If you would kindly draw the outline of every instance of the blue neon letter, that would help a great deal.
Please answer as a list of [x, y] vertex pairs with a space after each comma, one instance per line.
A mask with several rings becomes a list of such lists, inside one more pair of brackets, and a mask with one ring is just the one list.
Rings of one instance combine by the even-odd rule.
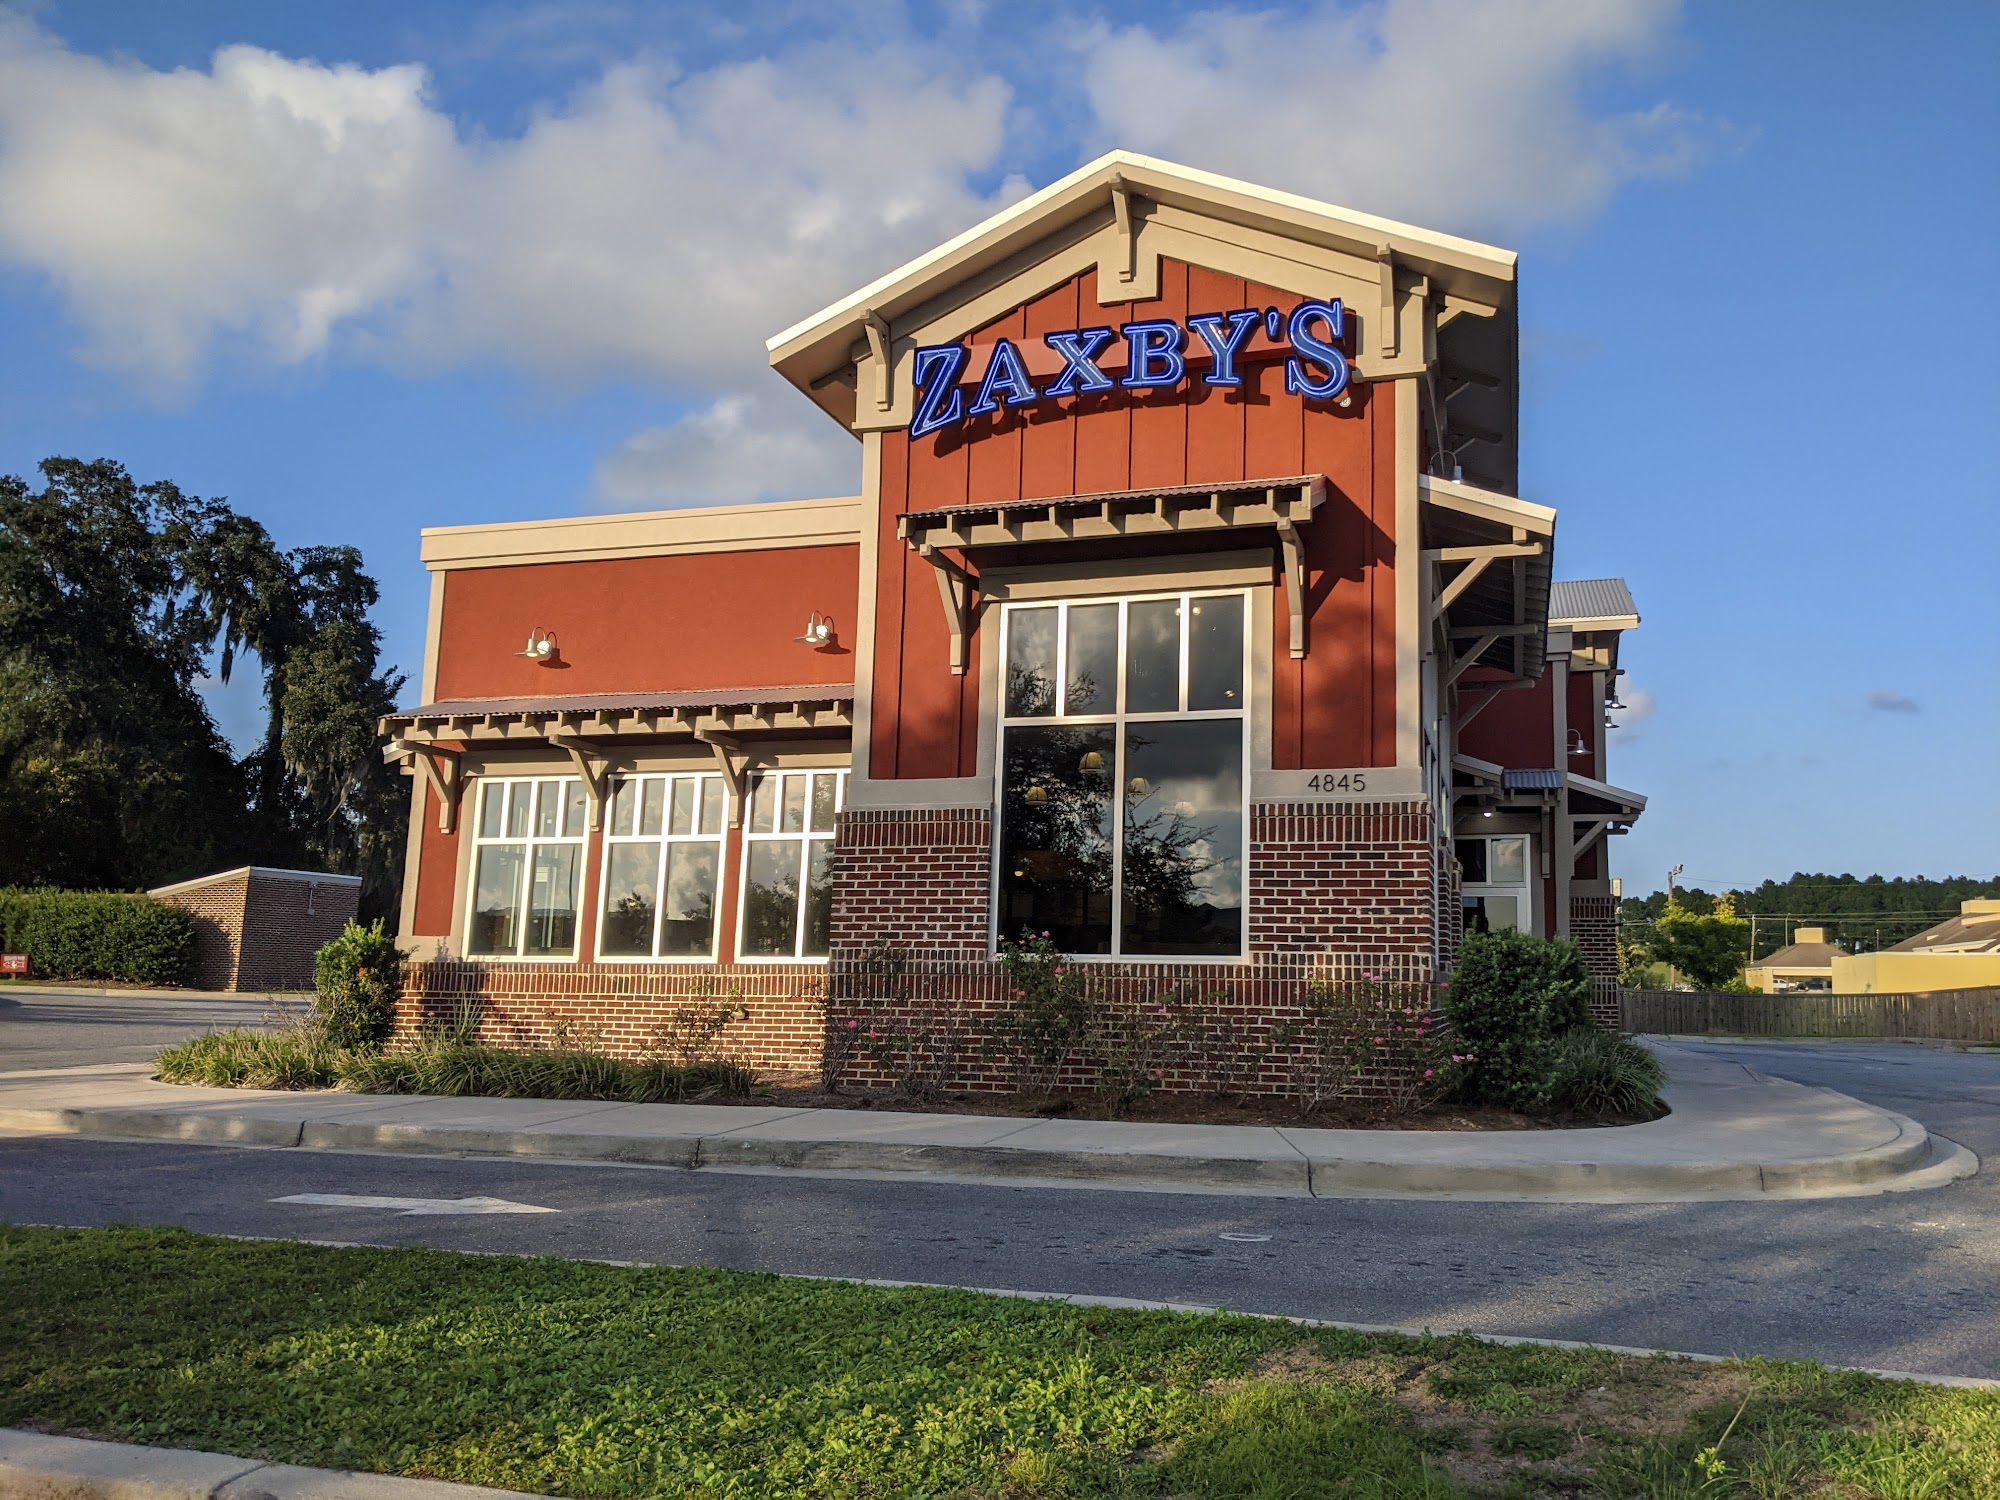
[[1057, 379], [1043, 389], [1042, 395], [1051, 397], [1111, 390], [1115, 383], [1094, 364], [1095, 359], [1114, 337], [1112, 330], [1106, 326], [1045, 334], [1043, 341], [1065, 359], [1065, 368]]
[[[1331, 302], [1304, 302], [1291, 313], [1288, 331], [1289, 341], [1298, 354], [1286, 362], [1284, 390], [1316, 399], [1326, 399], [1339, 395], [1349, 383], [1350, 371], [1346, 357], [1333, 343], [1343, 336], [1343, 304], [1337, 299]], [[1325, 367], [1329, 373], [1320, 380], [1309, 379], [1305, 363], [1307, 359]], [[1327, 336], [1323, 339], [1312, 334], [1307, 326], [1313, 319], [1323, 319], [1327, 325]]]
[[1184, 346], [1187, 333], [1178, 323], [1168, 320], [1146, 320], [1123, 324], [1121, 330], [1128, 344], [1128, 371], [1119, 384], [1128, 389], [1171, 387], [1178, 385], [1185, 373]]
[[920, 347], [915, 353], [914, 382], [919, 391], [915, 414], [909, 428], [909, 435], [914, 439], [954, 424], [962, 417], [963, 394], [956, 382], [968, 359], [968, 350], [958, 343], [939, 346]]
[[1243, 309], [1225, 315], [1213, 313], [1191, 317], [1187, 322], [1201, 336], [1213, 355], [1213, 365], [1204, 382], [1208, 385], [1222, 387], [1240, 387], [1243, 379], [1234, 366], [1235, 356], [1263, 316], [1255, 309]]
[[994, 412], [1000, 403], [995, 397], [1003, 393], [1008, 406], [1030, 405], [1038, 398], [1016, 346], [1009, 340], [1001, 337], [995, 344], [986, 371], [975, 400], [969, 409], [969, 415], [978, 416]]

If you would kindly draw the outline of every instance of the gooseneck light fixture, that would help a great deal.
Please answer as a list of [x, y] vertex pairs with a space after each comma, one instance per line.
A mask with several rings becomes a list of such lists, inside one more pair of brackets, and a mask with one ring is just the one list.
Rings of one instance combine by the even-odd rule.
[[821, 650], [837, 647], [837, 638], [834, 623], [830, 616], [823, 616], [815, 610], [810, 616], [808, 625], [800, 636], [795, 639], [797, 643], [806, 644]]
[[532, 629], [525, 648], [515, 655], [534, 661], [540, 666], [551, 667], [563, 665], [556, 633], [537, 626]]

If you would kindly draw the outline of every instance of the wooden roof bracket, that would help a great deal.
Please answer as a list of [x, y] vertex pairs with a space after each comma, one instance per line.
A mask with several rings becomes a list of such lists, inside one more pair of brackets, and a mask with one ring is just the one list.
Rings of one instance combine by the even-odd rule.
[[1302, 659], [1307, 656], [1308, 646], [1306, 628], [1306, 575], [1303, 537], [1298, 523], [1290, 517], [1281, 515], [1276, 524], [1282, 554], [1289, 614], [1289, 654], [1292, 659]]
[[1136, 279], [1136, 272], [1134, 251], [1135, 239], [1129, 190], [1122, 176], [1114, 176], [1110, 182], [1111, 201], [1121, 250], [1116, 279], [1128, 284]]
[[878, 412], [889, 412], [893, 407], [892, 371], [890, 352], [890, 328], [886, 321], [871, 308], [863, 312], [863, 327], [874, 366], [874, 400]]
[[398, 740], [385, 749], [385, 758], [408, 758], [420, 769], [439, 803], [438, 832], [448, 835], [455, 833], [464, 780], [459, 752], [428, 744], [420, 744]]
[[967, 637], [969, 633], [970, 600], [975, 582], [966, 571], [929, 543], [919, 543], [918, 553], [933, 566], [949, 635], [949, 665], [953, 675], [964, 676], [967, 669]]
[[1474, 690], [1468, 705], [1463, 699], [1454, 719], [1455, 727], [1461, 731], [1503, 692], [1528, 688], [1534, 685], [1533, 680], [1517, 678], [1506, 682], [1482, 686]]
[[587, 824], [592, 831], [601, 829], [611, 767], [609, 761], [600, 753], [587, 747], [584, 743], [568, 735], [550, 734], [547, 740], [568, 754], [585, 785], [587, 793]]
[[1507, 632], [1493, 631], [1479, 636], [1465, 652], [1455, 657], [1447, 669], [1442, 686], [1448, 687], [1455, 683], [1476, 660], [1501, 639]]
[[739, 743], [732, 737], [697, 727], [693, 731], [693, 739], [710, 747], [728, 792], [729, 826], [736, 829], [742, 827], [747, 757], [740, 763], [732, 756], [741, 750]]

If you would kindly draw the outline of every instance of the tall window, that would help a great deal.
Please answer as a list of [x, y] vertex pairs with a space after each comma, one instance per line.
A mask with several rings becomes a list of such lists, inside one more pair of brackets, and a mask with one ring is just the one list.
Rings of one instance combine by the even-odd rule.
[[1243, 947], [1246, 594], [1235, 592], [1007, 606], [1005, 617], [997, 930], [1002, 938], [1043, 930], [1069, 952], [1142, 956], [1237, 956]]
[[623, 777], [611, 782], [606, 837], [604, 896], [598, 952], [604, 957], [714, 958], [725, 795], [720, 777], [712, 774]]
[[744, 834], [744, 880], [739, 951], [746, 958], [824, 957], [829, 953], [832, 894], [832, 856], [836, 816], [843, 804], [847, 772], [820, 770], [763, 773], [751, 784], [749, 814]]
[[1467, 932], [1532, 927], [1532, 906], [1529, 873], [1530, 839], [1525, 835], [1458, 838], [1455, 845], [1462, 872], [1462, 898]]
[[581, 864], [586, 830], [586, 796], [580, 778], [481, 779], [472, 853], [473, 875], [466, 952], [476, 957], [575, 957]]

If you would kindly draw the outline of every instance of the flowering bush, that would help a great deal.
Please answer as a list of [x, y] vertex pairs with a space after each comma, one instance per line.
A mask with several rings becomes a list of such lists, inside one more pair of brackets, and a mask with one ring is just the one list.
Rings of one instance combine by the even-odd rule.
[[315, 1011], [328, 1041], [339, 1048], [379, 1047], [393, 1031], [395, 1004], [401, 993], [403, 953], [387, 935], [380, 918], [366, 928], [350, 919], [341, 934], [319, 949], [315, 957]]
[[934, 1098], [951, 1084], [967, 1060], [973, 1039], [970, 1021], [962, 1008], [945, 1004], [919, 1007], [911, 1015], [879, 1018], [862, 1032], [862, 1043], [879, 1073], [887, 1078], [897, 1092], [914, 1100]]
[[1198, 997], [1173, 988], [1127, 1015], [1113, 1017], [1101, 1010], [1094, 1021], [1091, 1048], [1099, 1062], [1095, 1091], [1114, 1117], [1163, 1085], [1168, 1072], [1185, 1059], [1201, 1028], [1202, 1016]]
[[1328, 1103], [1369, 1093], [1392, 1118], [1415, 1111], [1453, 1089], [1470, 1058], [1454, 1046], [1436, 1014], [1433, 987], [1423, 982], [1392, 981], [1377, 972], [1357, 981], [1309, 983], [1300, 1020], [1273, 1027], [1274, 1054], [1287, 1070], [1288, 1091], [1303, 1114], [1309, 1115]]
[[1092, 1007], [1085, 976], [1044, 930], [1040, 935], [1025, 929], [1018, 940], [1002, 940], [999, 954], [1009, 990], [1003, 1008], [994, 1021], [994, 1041], [1013, 1063], [1018, 1085], [1025, 1093], [1052, 1093], [1061, 1070], [1091, 1033]]

